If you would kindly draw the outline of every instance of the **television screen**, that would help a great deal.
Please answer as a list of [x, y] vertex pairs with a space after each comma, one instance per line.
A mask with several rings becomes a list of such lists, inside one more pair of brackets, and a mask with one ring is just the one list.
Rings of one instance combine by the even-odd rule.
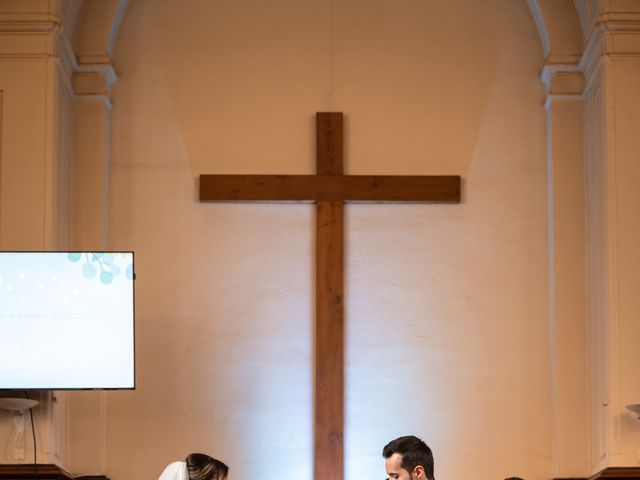
[[135, 387], [134, 354], [134, 283], [133, 252], [0, 252], [0, 389], [130, 389]]

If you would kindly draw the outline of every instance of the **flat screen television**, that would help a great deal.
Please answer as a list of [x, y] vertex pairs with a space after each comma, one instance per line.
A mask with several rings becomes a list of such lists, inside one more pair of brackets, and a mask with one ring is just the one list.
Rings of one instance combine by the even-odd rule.
[[134, 252], [0, 252], [0, 390], [130, 389], [135, 388], [134, 319]]

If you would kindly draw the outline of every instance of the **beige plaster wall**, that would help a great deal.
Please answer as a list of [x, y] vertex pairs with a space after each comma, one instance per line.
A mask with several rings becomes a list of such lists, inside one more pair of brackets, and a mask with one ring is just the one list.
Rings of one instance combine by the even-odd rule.
[[195, 450], [214, 454], [231, 464], [233, 478], [311, 478], [312, 426], [313, 207], [305, 204], [199, 204], [195, 198], [198, 173], [313, 173], [313, 114], [317, 111], [344, 111], [346, 116], [346, 171], [351, 174], [461, 174], [464, 178], [464, 202], [460, 205], [356, 205], [347, 207], [347, 270], [346, 479], [384, 475], [380, 452], [387, 440], [407, 432], [420, 435], [435, 449], [437, 478], [503, 478], [510, 475], [539, 480], [552, 477], [550, 331], [548, 322], [544, 94], [538, 78], [544, 56], [525, 1], [390, 2], [382, 0], [329, 2], [281, 0], [267, 3], [243, 1], [181, 2], [139, 0], [129, 5], [113, 55], [121, 78], [113, 90], [110, 217], [110, 247], [137, 251], [137, 390], [106, 394], [106, 467], [112, 480], [155, 478], [165, 464]]

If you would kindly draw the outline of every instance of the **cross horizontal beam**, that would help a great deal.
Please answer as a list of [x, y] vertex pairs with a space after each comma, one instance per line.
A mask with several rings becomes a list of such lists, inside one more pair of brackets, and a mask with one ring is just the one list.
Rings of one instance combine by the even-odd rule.
[[425, 176], [311, 175], [200, 175], [200, 201], [367, 201], [390, 202], [434, 202], [455, 203], [460, 202], [461, 183], [460, 176]]
[[316, 201], [316, 278], [315, 367], [314, 480], [342, 480], [344, 476], [344, 232], [344, 201], [458, 203], [461, 199], [461, 178], [457, 176], [355, 176], [343, 175], [343, 115], [339, 112], [322, 112], [316, 114], [316, 163], [317, 175], [200, 175], [200, 201]]

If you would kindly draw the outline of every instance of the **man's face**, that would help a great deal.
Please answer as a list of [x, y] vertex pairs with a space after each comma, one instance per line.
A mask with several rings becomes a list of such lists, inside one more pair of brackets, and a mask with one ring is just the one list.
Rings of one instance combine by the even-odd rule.
[[385, 462], [386, 470], [389, 480], [411, 480], [415, 478], [405, 469], [401, 468], [402, 460], [402, 455], [398, 453], [393, 453]]

